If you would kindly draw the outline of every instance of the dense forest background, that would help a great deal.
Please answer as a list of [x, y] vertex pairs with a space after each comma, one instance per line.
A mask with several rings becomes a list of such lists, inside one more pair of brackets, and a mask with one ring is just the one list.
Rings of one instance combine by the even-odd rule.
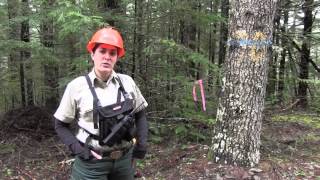
[[[86, 49], [87, 42], [96, 30], [109, 24], [119, 29], [124, 38], [126, 53], [125, 57], [119, 60], [116, 71], [127, 74], [133, 77], [149, 104], [147, 111], [151, 134], [160, 136], [152, 136], [152, 142], [162, 141], [161, 133], [170, 131], [180, 139], [185, 139], [197, 141], [209, 140], [208, 132], [215, 121], [217, 108], [221, 90], [221, 80], [228, 43], [228, 22], [229, 0], [100, 0], [94, 1], [82, 0], [0, 0], [0, 110], [2, 114], [19, 108], [38, 107], [45, 109], [52, 114], [56, 109], [67, 83], [74, 78], [90, 71], [92, 66], [90, 57]], [[269, 69], [265, 109], [270, 114], [274, 114], [286, 112], [308, 112], [315, 114], [320, 113], [320, 58], [319, 54], [320, 44], [320, 31], [319, 22], [320, 0], [279, 0], [274, 23], [273, 45], [269, 49], [274, 53], [269, 61]], [[197, 79], [203, 79], [204, 83], [207, 108], [206, 112], [201, 111], [201, 104], [194, 103], [192, 95], [192, 87]], [[303, 118], [294, 118], [298, 121]]]
[[[125, 38], [126, 56], [119, 61], [117, 71], [131, 75], [139, 85], [150, 105], [148, 109], [150, 118], [165, 117], [181, 117], [189, 119], [205, 114], [196, 111], [191, 94], [193, 82], [198, 79], [204, 79], [209, 117], [199, 119], [203, 120], [214, 119], [216, 107], [219, 95], [221, 69], [225, 58], [228, 28], [228, 1], [222, 0], [208, 1], [210, 0], [182, 1], [169, 0], [157, 1], [130, 0], [120, 1], [52, 0], [48, 1], [34, 0], [10, 1], [0, 1], [0, 10], [1, 42], [0, 46], [1, 62], [1, 85], [0, 108], [3, 113], [14, 108], [33, 105], [45, 107], [54, 112], [67, 82], [77, 76], [82, 75], [90, 70], [90, 57], [86, 50], [86, 44], [91, 36], [98, 28], [109, 24], [119, 29]], [[278, 2], [278, 8], [274, 24], [273, 57], [270, 61], [269, 75], [267, 91], [267, 107], [281, 107], [285, 108], [293, 104], [301, 108], [319, 111], [319, 57], [318, 53], [319, 45], [319, 1], [314, 1], [283, 0]]]

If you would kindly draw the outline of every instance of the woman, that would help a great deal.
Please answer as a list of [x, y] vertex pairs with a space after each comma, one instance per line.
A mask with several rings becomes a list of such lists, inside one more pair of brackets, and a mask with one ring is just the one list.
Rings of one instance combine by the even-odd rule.
[[[59, 106], [54, 115], [55, 119], [55, 129], [58, 135], [63, 142], [76, 157], [72, 170], [71, 179], [95, 179], [122, 180], [133, 179], [134, 175], [134, 170], [132, 164], [135, 158], [144, 158], [146, 151], [146, 145], [148, 129], [146, 120], [145, 109], [148, 105], [132, 78], [126, 75], [114, 72], [114, 67], [119, 58], [123, 57], [125, 53], [122, 37], [118, 31], [111, 27], [107, 27], [99, 30], [93, 36], [86, 46], [89, 52], [94, 65], [92, 71], [85, 76], [78, 77], [70, 82], [67, 86]], [[78, 127], [76, 133], [72, 133], [69, 124], [76, 120]]]

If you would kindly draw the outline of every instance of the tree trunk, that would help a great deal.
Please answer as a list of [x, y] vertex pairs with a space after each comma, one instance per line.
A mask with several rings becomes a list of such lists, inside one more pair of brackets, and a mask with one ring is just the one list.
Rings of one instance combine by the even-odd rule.
[[226, 21], [226, 22], [222, 22], [221, 21], [220, 30], [220, 34], [219, 49], [219, 53], [218, 64], [220, 67], [223, 63], [225, 59], [226, 49], [226, 42], [228, 38], [228, 24], [227, 24], [229, 16], [229, 0], [222, 0], [221, 3], [221, 16], [225, 18]]
[[[33, 86], [32, 71], [32, 67], [31, 58], [30, 60], [31, 55], [30, 51], [25, 50], [21, 50], [21, 65], [20, 69], [21, 75], [21, 90], [24, 89], [24, 92], [26, 88], [26, 105], [30, 106], [34, 105]], [[29, 20], [27, 19], [21, 23], [21, 41], [27, 42], [31, 42], [30, 41]], [[29, 4], [28, 0], [22, 0], [22, 16], [27, 17], [29, 14]], [[26, 84], [24, 83], [24, 79], [26, 80]], [[27, 73], [25, 77], [25, 72], [27, 72]]]
[[[205, 79], [203, 78], [207, 77], [207, 68], [205, 64], [206, 63], [198, 63], [198, 66], [197, 79]], [[198, 26], [197, 31], [197, 41], [196, 45], [197, 53], [201, 53], [200, 48], [201, 50], [201, 30], [200, 26]], [[201, 4], [202, 3], [198, 2], [197, 7], [199, 15], [201, 12], [202, 6], [201, 8]]]
[[[117, 10], [119, 7], [118, 2], [120, 1], [118, 0], [119, 1], [115, 0], [106, 0], [107, 4], [107, 8], [112, 11]], [[116, 21], [113, 19], [109, 20], [108, 22], [111, 26], [115, 26]], [[114, 12], [113, 14], [115, 14]]]
[[[44, 72], [44, 83], [46, 87], [47, 90], [45, 94], [45, 105], [49, 110], [53, 111], [57, 108], [58, 102], [59, 93], [58, 92], [58, 64], [53, 59], [49, 59], [45, 61], [44, 62], [43, 66]], [[53, 53], [54, 45], [54, 33], [53, 20], [48, 17], [47, 16], [43, 22], [42, 21], [41, 28], [41, 42], [45, 47], [50, 48]], [[44, 2], [42, 9], [47, 10], [55, 3], [55, 0], [50, 0]]]
[[[16, 22], [15, 18], [17, 18], [19, 11], [20, 4], [18, 0], [9, 0], [11, 1], [7, 1], [8, 5], [8, 9], [9, 29], [9, 39], [12, 40], [16, 40], [16, 41], [20, 40], [20, 24]], [[15, 50], [12, 50], [9, 54], [9, 59], [8, 63], [10, 76], [10, 81], [14, 83], [16, 83], [18, 78], [16, 75], [18, 70], [19, 70], [17, 64], [19, 62], [20, 56], [20, 52]], [[10, 92], [9, 93], [9, 97], [11, 104], [10, 108], [15, 108], [16, 101], [17, 97], [15, 96], [19, 93], [15, 88]], [[22, 104], [25, 104], [25, 99], [21, 98]], [[21, 90], [20, 90], [20, 94], [24, 94]]]
[[[195, 22], [191, 21], [188, 20], [190, 19], [184, 19], [184, 30], [185, 30], [184, 34], [185, 36], [183, 41], [183, 45], [193, 50], [193, 51], [197, 51], [197, 36], [198, 34], [197, 29], [198, 31], [197, 25]], [[198, 77], [198, 68], [196, 63], [192, 62], [190, 62], [188, 66], [188, 75], [190, 75], [190, 78], [195, 79], [199, 78]], [[191, 7], [192, 11], [197, 12], [197, 11], [200, 7], [198, 3], [196, 2], [191, 2]], [[192, 15], [191, 16], [192, 18]]]
[[[187, 32], [188, 40], [186, 43], [188, 44], [188, 47], [194, 51], [196, 51], [196, 39], [197, 31], [197, 27], [195, 23], [191, 23], [187, 28]], [[190, 62], [189, 67], [189, 75], [191, 75], [191, 79], [192, 78], [196, 79], [198, 74], [197, 68], [197, 64], [193, 62]]]
[[[145, 60], [144, 75], [142, 76], [143, 82], [142, 90], [141, 91], [145, 93], [147, 97], [150, 96], [151, 96], [150, 92], [150, 81], [151, 77], [150, 74], [154, 74], [153, 73], [150, 68], [153, 66], [149, 64], [153, 61], [151, 61], [151, 57], [150, 53], [144, 53], [145, 55]], [[146, 26], [145, 42], [146, 46], [151, 44], [152, 43], [150, 37], [151, 37], [152, 19], [152, 3], [149, 1], [148, 0], [145, 12], [146, 20], [145, 22]]]
[[[281, 28], [281, 32], [282, 36], [281, 41], [283, 50], [281, 52], [281, 57], [279, 69], [278, 89], [278, 96], [277, 98], [279, 103], [282, 104], [284, 100], [283, 98], [284, 90], [284, 85], [285, 71], [285, 67], [287, 51], [287, 35], [288, 17], [288, 9], [286, 8], [284, 8], [284, 14], [283, 18], [284, 18], [283, 22], [283, 26]], [[281, 7], [288, 7], [289, 3], [290, 2], [286, 1], [284, 6]]]
[[[137, 44], [134, 44], [135, 48], [136, 47], [135, 51], [137, 52], [136, 55], [137, 62], [136, 63], [138, 69], [137, 69], [136, 73], [139, 72], [140, 74], [140, 76], [145, 76], [144, 71], [145, 64], [145, 59], [143, 54], [144, 44], [144, 32], [143, 28], [144, 24], [144, 12], [145, 14], [144, 5], [145, 1], [141, 0], [137, 0], [137, 20], [137, 34], [136, 32], [137, 38]], [[137, 77], [137, 74], [136, 75]]]
[[[275, 96], [277, 84], [276, 85], [277, 79], [277, 73], [278, 73], [277, 69], [278, 59], [279, 55], [277, 51], [274, 51], [272, 50], [273, 57], [271, 61], [270, 59], [269, 65], [270, 69], [268, 75], [268, 81], [266, 91], [266, 96], [273, 99]], [[280, 33], [279, 31], [280, 27], [281, 11], [280, 1], [279, 0], [278, 4], [274, 20], [274, 26], [273, 37], [273, 41], [275, 46], [279, 46]]]
[[143, 1], [141, 0], [135, 0], [135, 17], [136, 21], [134, 27], [134, 34], [133, 41], [134, 39], [133, 45], [132, 56], [133, 64], [132, 68], [131, 77], [134, 79], [137, 75], [138, 71], [141, 70], [141, 67], [139, 67], [140, 63], [139, 62], [143, 60], [142, 54], [143, 48], [143, 37], [142, 33], [143, 29], [143, 3], [142, 5]]
[[313, 18], [312, 13], [313, 9], [312, 4], [313, 6], [313, 0], [305, 0], [303, 7], [304, 14], [303, 25], [304, 23], [303, 36], [303, 42], [301, 50], [301, 59], [299, 65], [300, 70], [299, 75], [299, 80], [300, 78], [298, 89], [298, 97], [300, 101], [298, 103], [298, 107], [305, 109], [307, 108], [308, 104], [307, 98], [307, 94], [308, 84], [303, 80], [308, 80], [309, 76], [309, 71], [310, 51], [310, 40], [311, 42], [310, 36], [312, 29]]
[[[209, 36], [209, 59], [212, 64], [215, 64], [215, 54], [217, 46], [217, 24], [215, 21], [212, 25], [210, 22], [209, 31], [210, 29]], [[217, 0], [213, 1], [210, 1], [210, 13], [213, 14], [217, 14], [218, 10], [218, 7], [219, 3], [217, 3]], [[209, 71], [208, 84], [213, 85], [214, 83], [214, 75], [215, 75], [212, 69], [213, 68], [209, 68]]]
[[[225, 22], [221, 22], [220, 27], [220, 35], [219, 46], [218, 61], [218, 65], [221, 70], [221, 68], [225, 60], [226, 52], [226, 42], [228, 38], [228, 22], [227, 24], [229, 17], [229, 0], [221, 0], [221, 6], [220, 4], [221, 10], [221, 16], [225, 18]], [[216, 79], [216, 86], [218, 87], [216, 93], [218, 97], [219, 95], [221, 90], [220, 81], [220, 76]], [[218, 73], [220, 74], [220, 72]]]
[[289, 67], [290, 75], [287, 76], [291, 77], [295, 77], [290, 79], [292, 79], [289, 83], [291, 84], [291, 88], [289, 90], [290, 97], [292, 97], [291, 101], [292, 103], [296, 101], [297, 100], [296, 98], [298, 93], [297, 82], [298, 73], [298, 69], [297, 68], [295, 59], [292, 54], [292, 49], [289, 49], [288, 47], [288, 52], [287, 50], [289, 62]]
[[185, 24], [184, 20], [180, 20], [179, 23], [179, 34], [180, 42], [181, 44], [185, 44], [186, 40], [185, 31]]
[[[99, 0], [101, 1], [97, 1], [97, 6], [99, 10], [99, 11], [104, 18], [106, 20], [104, 20], [108, 25], [118, 28], [116, 29], [121, 29], [121, 27], [120, 18], [118, 18], [120, 14], [124, 14], [125, 12], [125, 10], [124, 10], [120, 7], [121, 1], [117, 0]], [[123, 73], [124, 69], [124, 66], [123, 61], [119, 61], [117, 62], [116, 71], [122, 73]]]
[[[299, 75], [298, 68], [300, 68], [296, 65], [297, 63], [296, 56], [292, 46], [288, 46], [287, 52], [289, 60], [290, 71], [291, 73], [291, 77], [295, 77], [290, 79], [292, 79], [292, 82], [290, 82], [292, 85], [290, 89], [289, 89], [291, 97], [291, 101], [292, 103], [296, 101], [298, 96], [298, 87], [299, 79], [297, 78]], [[289, 28], [288, 31], [290, 31], [290, 34], [296, 34], [297, 22], [299, 25], [300, 19], [300, 17], [298, 8], [294, 8], [296, 9], [293, 9], [293, 14], [291, 15], [292, 19], [292, 24]]]
[[211, 149], [213, 153], [215, 161], [230, 164], [234, 164], [248, 166], [254, 166], [259, 162], [260, 156], [260, 138], [262, 118], [262, 113], [264, 106], [265, 91], [267, 78], [267, 72], [268, 62], [271, 56], [269, 47], [272, 39], [273, 23], [275, 12], [276, 1], [272, 0], [233, 0], [230, 5], [229, 38], [229, 46], [227, 50], [227, 57], [224, 66], [224, 76], [222, 80], [223, 85], [217, 115], [217, 121], [213, 136]]
[[[102, 0], [101, 2], [101, 0], [96, 3], [98, 3], [98, 7], [101, 13], [103, 14], [107, 12], [110, 12], [111, 10], [111, 14], [114, 15], [117, 13], [113, 12], [119, 9], [119, 1], [115, 0]], [[109, 25], [114, 26], [115, 26], [116, 21], [112, 18], [108, 17], [104, 17], [106, 18], [106, 21]]]
[[[217, 43], [217, 24], [215, 21], [212, 25], [210, 22], [209, 30], [210, 28], [209, 37], [209, 58], [211, 63], [214, 64], [215, 62], [215, 54], [217, 45], [216, 41]], [[217, 0], [210, 2], [210, 13], [213, 14], [217, 14], [218, 10], [218, 7], [219, 3], [217, 3]]]
[[26, 94], [25, 79], [24, 70], [25, 72], [24, 67], [24, 58], [25, 56], [23, 52], [21, 52], [20, 57], [19, 71], [20, 81], [20, 87], [21, 97], [21, 101], [22, 107], [26, 107]]

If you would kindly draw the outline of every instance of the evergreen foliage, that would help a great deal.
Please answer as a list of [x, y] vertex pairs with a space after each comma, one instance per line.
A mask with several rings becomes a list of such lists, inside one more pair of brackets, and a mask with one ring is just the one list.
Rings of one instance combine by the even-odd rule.
[[[213, 6], [218, 6], [221, 0], [194, 0], [190, 1], [166, 0], [157, 1], [153, 0], [123, 0], [118, 2], [118, 8], [102, 11], [98, 4], [104, 1], [74, 0], [56, 0], [50, 5], [44, 5], [49, 1], [43, 0], [29, 0], [30, 11], [27, 16], [22, 16], [21, 1], [16, 5], [17, 10], [17, 16], [9, 19], [8, 5], [7, 1], [0, 0], [0, 88], [0, 111], [4, 112], [22, 106], [21, 98], [19, 68], [22, 63], [31, 69], [24, 69], [25, 75], [33, 80], [33, 87], [34, 105], [39, 106], [45, 106], [46, 97], [57, 90], [61, 96], [67, 83], [72, 79], [89, 71], [91, 66], [90, 57], [86, 50], [86, 44], [93, 32], [113, 21], [115, 25], [122, 33], [125, 40], [126, 56], [118, 62], [117, 71], [133, 76], [150, 105], [148, 109], [150, 119], [161, 121], [157, 117], [175, 118], [179, 117], [188, 119], [189, 122], [199, 122], [211, 125], [214, 121], [219, 95], [220, 70], [218, 62], [212, 62], [210, 56], [218, 57], [219, 35], [219, 24], [227, 22], [226, 15], [220, 14], [221, 10], [212, 11]], [[271, 64], [275, 67], [275, 74], [274, 79], [276, 88], [279, 77], [281, 52], [286, 46], [284, 77], [283, 102], [279, 101], [278, 96], [279, 92], [275, 91], [267, 96], [267, 105], [285, 107], [296, 101], [298, 84], [303, 81], [309, 85], [308, 93], [309, 107], [313, 110], [319, 111], [319, 71], [315, 68], [319, 66], [319, 16], [315, 15], [313, 21], [313, 30], [310, 36], [311, 59], [317, 66], [310, 64], [309, 79], [298, 79], [299, 65], [303, 35], [301, 26], [303, 18], [302, 9], [298, 1], [293, 0], [279, 5], [281, 19], [279, 29], [283, 23], [284, 9], [289, 12], [289, 22], [286, 28], [287, 32], [275, 31], [276, 36], [287, 38], [287, 44], [274, 42], [273, 49], [278, 55]], [[192, 96], [192, 90], [193, 82], [200, 78], [204, 78], [207, 101], [208, 112], [196, 111]], [[24, 42], [20, 40], [20, 34], [10, 35], [14, 31], [11, 27], [21, 28], [21, 22], [28, 20], [30, 28], [30, 42]], [[58, 86], [49, 87], [45, 82], [46, 66], [57, 67]], [[43, 22], [53, 22], [52, 47], [45, 46], [44, 42]], [[22, 62], [18, 59], [11, 59], [9, 54], [18, 53], [24, 50], [30, 51], [31, 57], [27, 60]], [[313, 13], [319, 11], [319, 0], [314, 0], [313, 7]], [[176, 129], [176, 134], [182, 134], [187, 131], [182, 126]], [[136, 2], [140, 3], [141, 8], [135, 8]]]

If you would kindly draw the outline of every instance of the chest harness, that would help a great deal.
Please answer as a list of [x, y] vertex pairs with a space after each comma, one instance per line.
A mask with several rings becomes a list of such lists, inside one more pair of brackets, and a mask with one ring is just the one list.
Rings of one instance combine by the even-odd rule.
[[[133, 116], [133, 109], [134, 105], [133, 100], [129, 98], [129, 94], [125, 91], [124, 87], [119, 77], [115, 77], [115, 78], [119, 84], [118, 92], [117, 97], [117, 102], [114, 104], [102, 107], [95, 90], [90, 79], [88, 75], [85, 75], [88, 84], [91, 92], [93, 96], [93, 117], [94, 129], [99, 129], [99, 134], [97, 135], [91, 133], [84, 129], [90, 135], [86, 140], [85, 145], [89, 150], [88, 143], [91, 138], [95, 139], [99, 141], [99, 145], [104, 146], [102, 145], [107, 145], [111, 147], [115, 144], [120, 144], [122, 140], [131, 141], [134, 135], [135, 128]], [[115, 126], [119, 127], [116, 132], [112, 132]], [[125, 99], [121, 102], [121, 93]], [[126, 118], [124, 123], [124, 118]], [[121, 126], [118, 125], [121, 124]]]

